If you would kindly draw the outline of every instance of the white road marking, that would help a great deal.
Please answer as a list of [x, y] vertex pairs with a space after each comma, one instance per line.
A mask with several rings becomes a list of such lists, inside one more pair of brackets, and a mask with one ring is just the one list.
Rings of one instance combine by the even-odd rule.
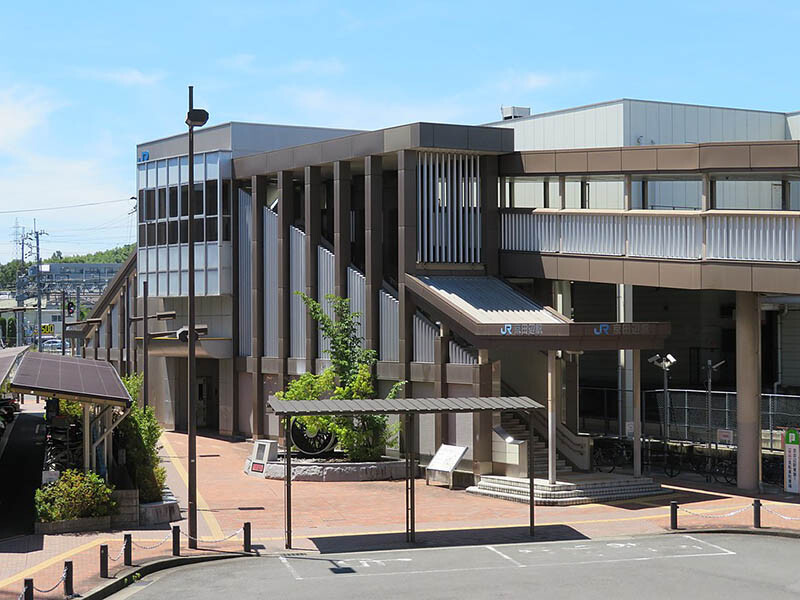
[[[340, 567], [349, 567], [358, 566], [368, 568], [372, 566], [386, 566], [386, 562], [411, 562], [412, 558], [391, 558], [387, 559], [343, 559], [333, 561]], [[349, 564], [351, 563], [357, 563], [355, 564]]]
[[699, 543], [704, 544], [721, 552], [725, 554], [730, 554], [735, 556], [736, 552], [724, 548], [718, 545], [708, 542], [704, 540], [701, 540], [690, 535], [684, 535], [683, 537], [687, 538]]
[[526, 566], [511, 557], [492, 546], [485, 546], [488, 550], [492, 551], [500, 556], [505, 559], [509, 561], [518, 567], [523, 567]]
[[296, 580], [303, 580], [303, 577], [298, 574], [298, 573], [290, 563], [288, 559], [284, 556], [280, 556], [279, 559], [284, 565], [294, 578]]

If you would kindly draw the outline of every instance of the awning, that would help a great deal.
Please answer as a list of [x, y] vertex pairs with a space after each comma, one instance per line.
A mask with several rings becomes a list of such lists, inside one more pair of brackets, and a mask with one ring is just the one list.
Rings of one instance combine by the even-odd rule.
[[4, 383], [17, 361], [20, 355], [26, 352], [29, 348], [28, 346], [18, 346], [15, 347], [0, 349], [0, 386]]
[[416, 276], [405, 274], [406, 286], [420, 306], [448, 324], [453, 330], [477, 347], [486, 348], [524, 344], [529, 348], [545, 350], [596, 350], [660, 348], [672, 329], [669, 322], [574, 322], [548, 307], [539, 305], [498, 278], [481, 276]]
[[22, 393], [89, 403], [126, 407], [130, 406], [131, 399], [117, 372], [111, 363], [78, 357], [33, 352], [29, 352], [22, 360], [11, 382], [11, 391]]
[[543, 405], [525, 396], [513, 397], [435, 398], [409, 398], [354, 400], [336, 400], [332, 399], [310, 400], [281, 400], [272, 396], [268, 402], [276, 414], [287, 416], [320, 415], [392, 414], [418, 414], [452, 412], [462, 412], [467, 413], [487, 411], [526, 410], [541, 409]]

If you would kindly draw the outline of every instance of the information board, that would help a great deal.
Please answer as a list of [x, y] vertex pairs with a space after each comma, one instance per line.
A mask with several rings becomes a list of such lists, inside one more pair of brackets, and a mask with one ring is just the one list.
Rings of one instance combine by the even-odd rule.
[[800, 493], [800, 478], [798, 473], [798, 469], [800, 461], [800, 435], [796, 429], [787, 429], [785, 434], [784, 443], [784, 473], [785, 491], [791, 493]]
[[717, 442], [721, 444], [725, 444], [732, 445], [734, 442], [734, 431], [729, 429], [717, 429]]
[[428, 484], [433, 474], [433, 480], [437, 480], [436, 473], [442, 473], [446, 474], [446, 480], [451, 490], [453, 486], [453, 473], [466, 452], [467, 447], [442, 444], [426, 468], [426, 484]]

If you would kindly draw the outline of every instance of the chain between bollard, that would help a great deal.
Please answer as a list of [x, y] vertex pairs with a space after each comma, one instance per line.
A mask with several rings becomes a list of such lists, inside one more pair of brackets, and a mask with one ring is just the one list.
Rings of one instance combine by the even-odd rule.
[[[61, 577], [51, 588], [47, 589], [40, 589], [33, 585], [34, 590], [42, 594], [46, 594], [51, 592], [57, 588], [66, 578], [67, 574], [67, 568], [65, 567], [62, 573]], [[24, 590], [23, 593], [24, 595]]]
[[122, 556], [126, 548], [127, 544], [127, 540], [126, 539], [123, 543], [122, 547], [116, 557], [108, 557], [110, 560], [115, 562], [119, 560]]
[[210, 540], [198, 538], [192, 536], [188, 534], [181, 530], [180, 533], [188, 539], [200, 542], [207, 544], [220, 543], [228, 540], [232, 538], [240, 533], [244, 530], [244, 526], [225, 537], [218, 539], [214, 540]]
[[145, 550], [149, 550], [154, 549], [158, 547], [163, 544], [173, 536], [170, 532], [164, 539], [153, 545], [142, 545], [132, 540], [132, 545], [140, 549]]
[[728, 513], [722, 514], [708, 514], [698, 513], [682, 507], [683, 506], [679, 506], [678, 509], [689, 514], [697, 517], [708, 518], [725, 518], [737, 515], [753, 507], [751, 505], [747, 505], [736, 509]]
[[766, 511], [785, 520], [792, 521], [800, 521], [800, 517], [792, 517], [784, 515], [778, 512], [771, 509], [766, 505], [762, 504], [761, 508]]
[[21, 593], [19, 595], [17, 599], [18, 600], [24, 600], [27, 590], [27, 585], [23, 585], [23, 589]]

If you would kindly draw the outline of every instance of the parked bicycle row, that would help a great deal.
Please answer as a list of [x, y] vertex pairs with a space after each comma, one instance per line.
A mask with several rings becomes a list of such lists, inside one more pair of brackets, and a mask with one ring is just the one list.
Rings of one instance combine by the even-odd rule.
[[19, 404], [14, 399], [12, 395], [2, 395], [0, 398], [0, 438], [11, 424], [20, 410]]
[[49, 400], [46, 415], [45, 457], [42, 471], [49, 471], [62, 472], [68, 469], [82, 469], [83, 457], [83, 430], [81, 422], [76, 416], [68, 414], [59, 414], [57, 401]]
[[[728, 448], [708, 451], [705, 447], [695, 444], [667, 444], [649, 441], [643, 444], [642, 459], [642, 468], [645, 474], [660, 471], [669, 477], [675, 477], [685, 472], [705, 476], [706, 480], [735, 485], [737, 469], [736, 462], [736, 450]], [[615, 439], [599, 438], [595, 440], [592, 461], [596, 471], [609, 472], [633, 466], [633, 453], [632, 442]], [[784, 476], [784, 463], [782, 454], [764, 452], [762, 456], [762, 478], [765, 483], [773, 485], [782, 485]]]

